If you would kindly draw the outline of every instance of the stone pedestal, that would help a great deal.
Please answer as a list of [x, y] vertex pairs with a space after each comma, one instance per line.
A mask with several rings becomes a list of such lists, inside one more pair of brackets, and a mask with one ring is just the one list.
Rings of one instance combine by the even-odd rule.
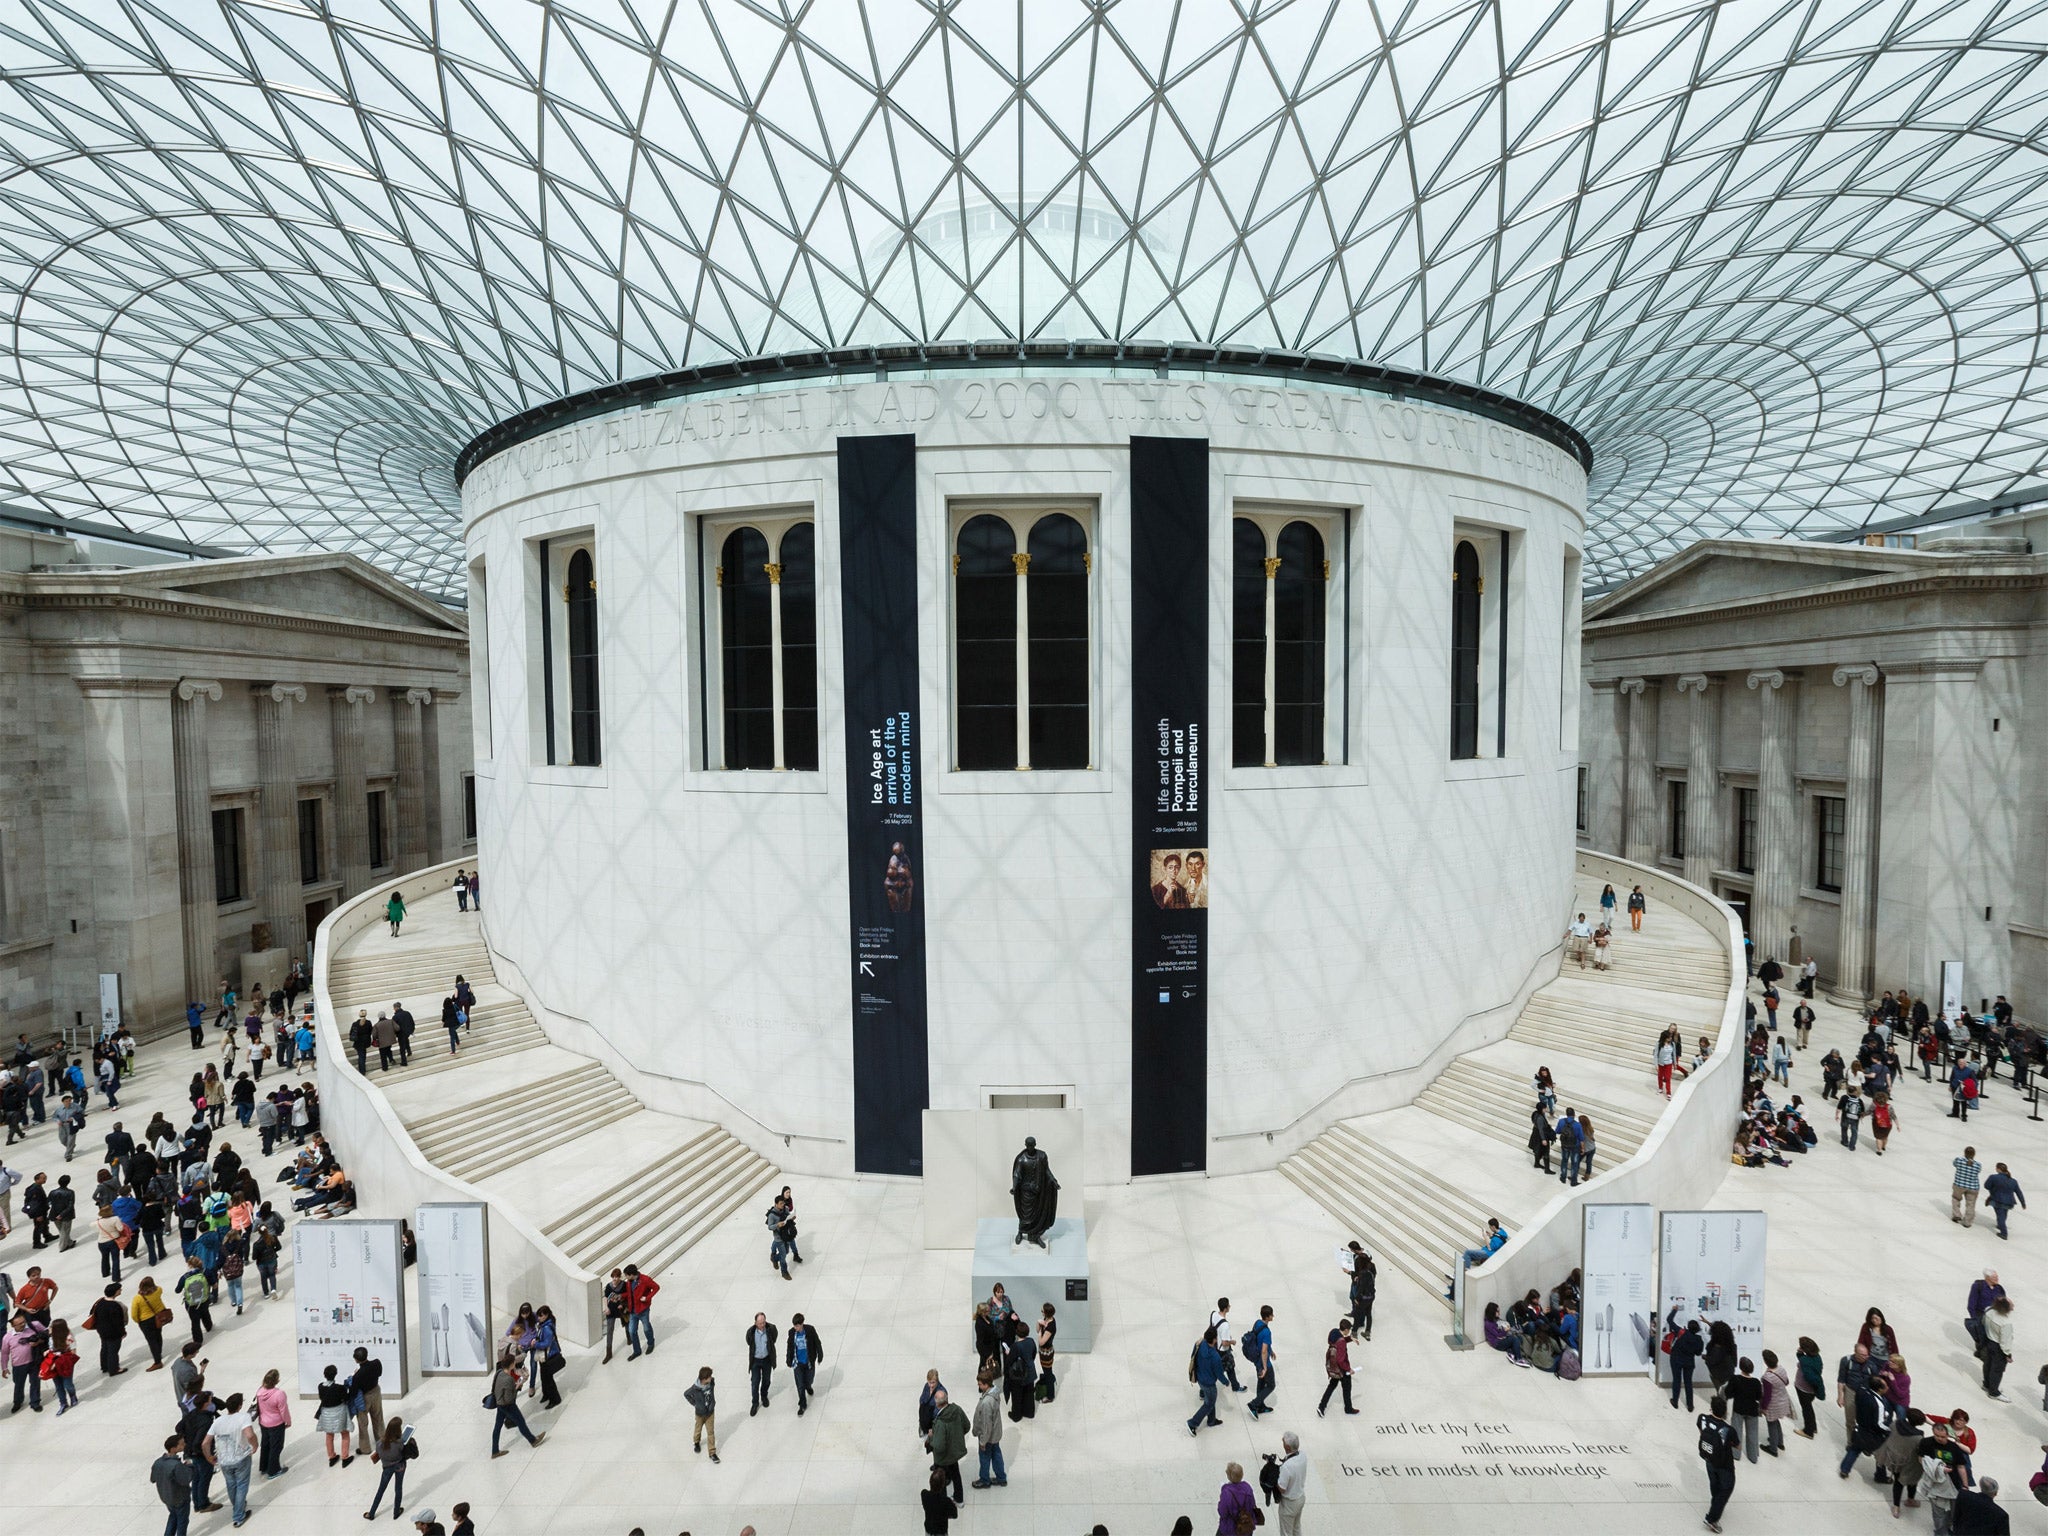
[[1036, 1326], [1044, 1302], [1053, 1303], [1058, 1327], [1055, 1348], [1057, 1354], [1086, 1354], [1092, 1349], [1093, 1300], [1084, 1218], [1059, 1218], [1046, 1233], [1046, 1250], [1027, 1243], [1012, 1245], [1018, 1228], [1014, 1219], [987, 1218], [979, 1221], [972, 1276], [973, 1304], [988, 1298], [995, 1283], [1001, 1283], [1018, 1316]]

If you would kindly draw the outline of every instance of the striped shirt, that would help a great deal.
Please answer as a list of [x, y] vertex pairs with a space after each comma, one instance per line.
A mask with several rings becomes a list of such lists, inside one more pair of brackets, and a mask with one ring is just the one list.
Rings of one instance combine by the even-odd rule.
[[1964, 1191], [1975, 1191], [1981, 1188], [1981, 1163], [1975, 1160], [1959, 1156], [1952, 1161], [1955, 1170], [1954, 1187]]

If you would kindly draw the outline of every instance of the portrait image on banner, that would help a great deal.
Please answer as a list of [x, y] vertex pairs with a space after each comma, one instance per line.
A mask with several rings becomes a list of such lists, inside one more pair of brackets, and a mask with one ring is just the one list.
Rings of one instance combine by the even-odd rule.
[[407, 1336], [400, 1221], [392, 1219], [339, 1218], [325, 1221], [302, 1221], [293, 1228], [293, 1289], [299, 1394], [316, 1395], [326, 1365], [333, 1364], [342, 1378], [353, 1370], [355, 1348], [362, 1347], [383, 1364], [386, 1397], [403, 1394], [407, 1375]]
[[[1665, 1338], [1685, 1329], [1689, 1322], [1698, 1321], [1703, 1335], [1710, 1334], [1714, 1322], [1728, 1323], [1739, 1354], [1755, 1357], [1762, 1348], [1765, 1319], [1765, 1266], [1767, 1223], [1765, 1213], [1755, 1211], [1663, 1212], [1659, 1252], [1660, 1327]], [[1670, 1382], [1668, 1353], [1659, 1347], [1658, 1380]]]
[[1657, 1352], [1658, 1313], [1655, 1283], [1658, 1230], [1654, 1208], [1647, 1204], [1588, 1204], [1582, 1208], [1582, 1262], [1581, 1361], [1583, 1375], [1638, 1374], [1648, 1371]]
[[423, 1204], [415, 1211], [417, 1330], [423, 1374], [488, 1374], [493, 1368], [491, 1311], [489, 1306], [488, 1207], [480, 1202]]

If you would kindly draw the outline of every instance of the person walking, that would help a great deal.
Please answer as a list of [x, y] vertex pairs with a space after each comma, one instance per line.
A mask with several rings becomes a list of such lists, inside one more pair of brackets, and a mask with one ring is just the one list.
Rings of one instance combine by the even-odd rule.
[[1351, 1390], [1352, 1369], [1349, 1356], [1351, 1326], [1348, 1316], [1331, 1330], [1327, 1341], [1325, 1362], [1327, 1381], [1326, 1388], [1317, 1410], [1317, 1417], [1324, 1417], [1330, 1397], [1341, 1389], [1344, 1414], [1355, 1415], [1360, 1411], [1353, 1406]]
[[43, 1410], [39, 1365], [49, 1338], [49, 1331], [43, 1324], [33, 1321], [25, 1311], [17, 1310], [8, 1331], [0, 1339], [0, 1368], [13, 1382], [13, 1400], [11, 1413], [20, 1413], [25, 1397], [32, 1411], [38, 1413]]
[[[1272, 1411], [1269, 1400], [1275, 1384], [1274, 1347], [1271, 1329], [1273, 1310], [1270, 1305], [1263, 1305], [1256, 1323], [1246, 1333], [1244, 1339], [1247, 1361], [1254, 1370], [1257, 1389], [1248, 1406], [1248, 1411], [1254, 1419]], [[1355, 1266], [1363, 1254], [1361, 1249], [1354, 1256]], [[1370, 1315], [1370, 1302], [1368, 1298], [1366, 1314]], [[1357, 1272], [1354, 1268], [1354, 1298]]]
[[372, 1028], [372, 1039], [379, 1056], [380, 1073], [388, 1073], [392, 1068], [394, 1051], [398, 1042], [398, 1027], [389, 1014], [381, 1012]]
[[389, 925], [390, 936], [395, 938], [399, 935], [402, 923], [406, 915], [406, 905], [401, 895], [397, 890], [393, 890], [385, 905], [385, 917]]
[[259, 1441], [259, 1470], [266, 1479], [274, 1479], [290, 1469], [280, 1461], [286, 1431], [292, 1424], [290, 1396], [282, 1387], [280, 1372], [272, 1368], [266, 1372], [254, 1399]]
[[[1368, 1342], [1372, 1339], [1373, 1309], [1376, 1296], [1377, 1267], [1374, 1261], [1355, 1238], [1348, 1244], [1351, 1259], [1350, 1302], [1354, 1333]], [[1264, 1309], [1261, 1316], [1269, 1314], [1270, 1309]]]
[[370, 1506], [363, 1516], [364, 1520], [373, 1520], [387, 1486], [393, 1490], [393, 1519], [402, 1518], [404, 1477], [407, 1463], [419, 1456], [419, 1447], [413, 1429], [396, 1415], [385, 1423], [370, 1460], [381, 1467], [380, 1479]]
[[923, 1529], [927, 1536], [946, 1536], [951, 1522], [959, 1516], [958, 1502], [946, 1493], [947, 1477], [943, 1471], [934, 1469], [929, 1476], [928, 1485], [920, 1494], [924, 1521]]
[[1790, 1374], [1783, 1368], [1776, 1352], [1767, 1349], [1760, 1352], [1764, 1367], [1761, 1380], [1763, 1385], [1763, 1413], [1766, 1435], [1763, 1454], [1777, 1458], [1784, 1450], [1784, 1423], [1791, 1416], [1793, 1396]]
[[1997, 1162], [1994, 1173], [1984, 1180], [1983, 1194], [1994, 1214], [1999, 1240], [2008, 1240], [2008, 1220], [2015, 1205], [2025, 1209], [2026, 1201], [2023, 1191], [2005, 1163]]
[[932, 1456], [932, 1484], [934, 1488], [949, 1487], [954, 1500], [965, 1500], [958, 1466], [966, 1453], [966, 1440], [970, 1425], [969, 1417], [961, 1406], [953, 1402], [941, 1387], [934, 1395], [935, 1409], [932, 1428], [926, 1443]]
[[1982, 1183], [1982, 1166], [1975, 1156], [1975, 1147], [1965, 1147], [1961, 1156], [1951, 1160], [1954, 1172], [1951, 1195], [1951, 1221], [1967, 1228], [1974, 1225], [1975, 1210]]
[[817, 1330], [806, 1322], [803, 1312], [794, 1313], [785, 1342], [785, 1363], [791, 1368], [798, 1401], [798, 1417], [805, 1414], [812, 1393], [817, 1367], [823, 1363], [823, 1349]]
[[153, 1487], [168, 1512], [164, 1536], [187, 1536], [193, 1505], [194, 1475], [185, 1455], [186, 1446], [182, 1436], [175, 1433], [165, 1439], [163, 1453], [151, 1464], [150, 1477]]
[[210, 1332], [214, 1326], [211, 1310], [211, 1286], [198, 1253], [194, 1252], [186, 1261], [187, 1269], [178, 1281], [177, 1290], [189, 1320], [192, 1340], [195, 1345], [201, 1343], [205, 1332]]
[[1218, 1348], [1223, 1358], [1225, 1378], [1233, 1393], [1240, 1393], [1246, 1390], [1237, 1379], [1235, 1356], [1236, 1332], [1229, 1316], [1230, 1304], [1228, 1297], [1219, 1297], [1211, 1319], [1211, 1327], [1216, 1330]]
[[1722, 1528], [1719, 1522], [1734, 1492], [1736, 1480], [1735, 1471], [1736, 1432], [1728, 1421], [1728, 1403], [1720, 1395], [1710, 1398], [1708, 1413], [1697, 1416], [1696, 1423], [1699, 1432], [1698, 1453], [1705, 1469], [1711, 1502], [1703, 1521], [1707, 1531], [1718, 1533]]
[[971, 1486], [977, 1489], [1007, 1486], [1007, 1475], [1001, 1444], [1003, 1417], [1002, 1392], [999, 1378], [985, 1375], [979, 1381], [980, 1392], [972, 1417], [971, 1427], [978, 1446], [978, 1476]]
[[130, 1317], [144, 1338], [152, 1359], [149, 1372], [164, 1369], [162, 1334], [165, 1325], [172, 1320], [172, 1312], [154, 1278], [146, 1275], [138, 1283], [137, 1292], [130, 1305]]
[[205, 1443], [205, 1455], [222, 1478], [231, 1509], [233, 1526], [239, 1529], [248, 1519], [248, 1496], [254, 1454], [258, 1443], [252, 1415], [246, 1411], [242, 1394], [235, 1393], [224, 1402]]
[[1633, 932], [1640, 932], [1647, 909], [1647, 901], [1640, 884], [1634, 886], [1627, 902], [1627, 908]]
[[718, 1465], [720, 1460], [717, 1449], [715, 1416], [716, 1411], [714, 1368], [707, 1365], [700, 1368], [697, 1379], [684, 1393], [693, 1411], [693, 1453], [702, 1453], [708, 1440], [710, 1462]]
[[750, 1395], [749, 1415], [753, 1416], [769, 1405], [772, 1375], [776, 1365], [776, 1349], [779, 1332], [776, 1326], [767, 1321], [765, 1313], [756, 1312], [751, 1326], [745, 1331], [744, 1340], [749, 1367]]
[[1532, 1108], [1530, 1116], [1531, 1130], [1526, 1144], [1532, 1155], [1532, 1168], [1550, 1175], [1553, 1171], [1550, 1160], [1551, 1155], [1550, 1148], [1557, 1138], [1543, 1105], [1540, 1101]]
[[1825, 1391], [1824, 1364], [1818, 1343], [1803, 1335], [1799, 1340], [1795, 1360], [1795, 1389], [1802, 1415], [1802, 1426], [1793, 1433], [1810, 1440], [1816, 1438], [1815, 1402]]
[[2014, 1354], [2015, 1334], [2012, 1318], [2013, 1304], [2008, 1297], [2000, 1296], [1984, 1314], [1983, 1384], [1986, 1395], [1995, 1401], [2004, 1401], [2001, 1390], [2003, 1376]]
[[630, 1348], [629, 1360], [638, 1358], [643, 1352], [651, 1356], [655, 1349], [655, 1334], [652, 1326], [651, 1305], [661, 1286], [651, 1276], [642, 1272], [637, 1265], [629, 1264], [624, 1267], [623, 1274], [627, 1287], [627, 1335]]
[[1206, 1331], [1194, 1349], [1190, 1365], [1190, 1380], [1197, 1385], [1200, 1397], [1196, 1411], [1186, 1423], [1190, 1438], [1197, 1436], [1199, 1426], [1220, 1427], [1221, 1420], [1216, 1416], [1218, 1387], [1223, 1378], [1223, 1365], [1213, 1326]]
[[1853, 1152], [1857, 1148], [1860, 1132], [1860, 1124], [1866, 1108], [1856, 1084], [1850, 1083], [1839, 1101], [1837, 1113], [1840, 1126], [1840, 1144]]
[[545, 1431], [537, 1436], [531, 1431], [519, 1406], [520, 1379], [515, 1356], [508, 1352], [499, 1357], [492, 1381], [490, 1396], [495, 1412], [491, 1443], [491, 1457], [496, 1460], [509, 1453], [500, 1447], [502, 1432], [508, 1426], [516, 1428], [531, 1447], [538, 1448], [546, 1439]]
[[1307, 1466], [1300, 1450], [1300, 1443], [1296, 1434], [1290, 1431], [1283, 1433], [1281, 1443], [1283, 1453], [1277, 1464], [1276, 1499], [1278, 1511], [1277, 1524], [1280, 1536], [1300, 1536], [1303, 1510], [1305, 1506]]
[[1811, 1029], [1816, 1017], [1815, 1012], [1808, 1001], [1803, 1001], [1795, 1007], [1791, 1016], [1795, 1032], [1796, 1049], [1803, 1050], [1807, 1048]]
[[626, 1326], [629, 1314], [628, 1297], [629, 1287], [622, 1269], [615, 1267], [603, 1289], [602, 1298], [603, 1303], [605, 1352], [600, 1363], [609, 1363], [613, 1356], [615, 1331]]

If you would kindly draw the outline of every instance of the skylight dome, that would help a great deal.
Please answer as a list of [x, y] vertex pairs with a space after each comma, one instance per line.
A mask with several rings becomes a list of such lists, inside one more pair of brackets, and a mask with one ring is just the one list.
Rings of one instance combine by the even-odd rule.
[[465, 441], [505, 416], [600, 384], [728, 358], [840, 345], [996, 337], [1186, 341], [1337, 354], [1483, 384], [1571, 421], [1595, 446], [1588, 582], [1615, 581], [1701, 534], [1820, 533], [2007, 492], [2041, 477], [2048, 422], [2042, 354], [2048, 11], [2016, 0], [1679, 0], [1631, 7], [1566, 0], [1241, 0], [794, 3], [475, 0], [111, 0], [91, 6], [5, 0], [0, 29], [0, 277], [8, 354], [0, 382], [0, 498], [217, 546], [352, 549], [432, 592], [459, 591], [453, 459]]

